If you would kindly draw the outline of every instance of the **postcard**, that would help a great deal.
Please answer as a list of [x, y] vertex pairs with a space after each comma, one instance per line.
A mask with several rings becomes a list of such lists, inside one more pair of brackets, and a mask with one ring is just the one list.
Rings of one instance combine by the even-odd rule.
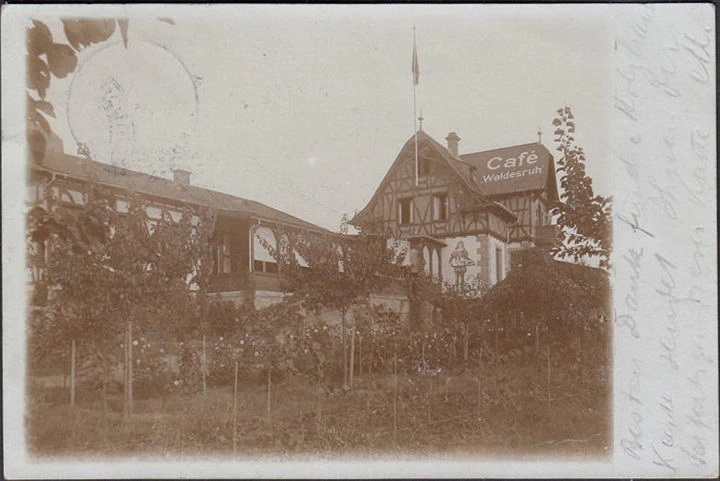
[[6, 5], [2, 7], [3, 420], [5, 476], [9, 478], [169, 478], [716, 477], [718, 473], [718, 420], [715, 23], [711, 4], [313, 5]]

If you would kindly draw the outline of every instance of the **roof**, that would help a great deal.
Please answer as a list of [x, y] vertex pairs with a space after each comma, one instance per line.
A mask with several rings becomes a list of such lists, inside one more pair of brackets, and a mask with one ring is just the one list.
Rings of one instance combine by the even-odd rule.
[[548, 195], [553, 201], [558, 199], [554, 160], [552, 155], [541, 143], [530, 143], [491, 150], [459, 155], [462, 162], [472, 165], [475, 169], [474, 181], [487, 195], [493, 196], [526, 191], [547, 189]]
[[[475, 197], [481, 201], [485, 208], [494, 210], [500, 214], [513, 219], [516, 218], [515, 214], [504, 206], [488, 198], [487, 193], [473, 179], [473, 175], [472, 171], [474, 168], [470, 164], [463, 162], [452, 154], [447, 148], [435, 140], [422, 130], [417, 131], [418, 146], [429, 146], [435, 154], [449, 166], [465, 186]], [[415, 136], [413, 135], [406, 141], [395, 160], [373, 195], [371, 199], [365, 207], [348, 222], [355, 225], [355, 222], [361, 221], [368, 208], [382, 191], [389, 180], [389, 174], [398, 163], [405, 159], [406, 152], [414, 151]]]
[[175, 182], [171, 180], [99, 162], [58, 152], [48, 151], [41, 164], [32, 163], [32, 168], [42, 169], [86, 181], [93, 180], [103, 185], [129, 190], [167, 200], [171, 203], [180, 203], [212, 208], [230, 213], [242, 213], [255, 218], [315, 231], [330, 232], [323, 228], [258, 202], [196, 186]]
[[443, 247], [448, 246], [445, 242], [440, 239], [430, 236], [420, 234], [422, 235], [413, 235], [409, 236], [409, 240], [413, 241], [414, 240], [426, 241], [431, 244]]

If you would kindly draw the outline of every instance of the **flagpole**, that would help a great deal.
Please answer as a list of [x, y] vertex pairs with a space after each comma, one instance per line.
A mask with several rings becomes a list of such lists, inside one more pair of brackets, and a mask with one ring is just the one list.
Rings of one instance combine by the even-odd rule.
[[418, 136], [417, 117], [416, 94], [418, 79], [419, 76], [417, 71], [418, 67], [416, 41], [416, 28], [414, 24], [413, 29], [413, 106], [414, 128], [414, 137], [415, 159], [415, 182], [416, 188], [419, 187], [419, 173], [418, 150]]

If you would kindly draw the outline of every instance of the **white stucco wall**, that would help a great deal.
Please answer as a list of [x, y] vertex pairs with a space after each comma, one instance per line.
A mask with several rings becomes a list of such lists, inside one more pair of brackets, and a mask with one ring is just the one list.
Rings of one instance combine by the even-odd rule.
[[[492, 285], [505, 278], [509, 266], [507, 245], [503, 242], [498, 240], [492, 236], [488, 236], [489, 254], [489, 262], [488, 266], [489, 270], [489, 280]], [[501, 260], [501, 269], [500, 278], [498, 278], [496, 266], [496, 261], [497, 249], [500, 249]]]
[[255, 309], [261, 309], [267, 307], [271, 305], [283, 302], [284, 298], [284, 293], [275, 291], [257, 290], [255, 293]]
[[[506, 243], [491, 236], [485, 235], [478, 236], [474, 235], [441, 238], [447, 245], [440, 250], [441, 254], [440, 259], [434, 251], [430, 252], [423, 247], [422, 253], [425, 263], [426, 272], [430, 271], [430, 262], [432, 266], [432, 274], [437, 278], [439, 271], [438, 266], [442, 272], [443, 282], [455, 283], [455, 270], [450, 264], [451, 253], [457, 248], [458, 243], [462, 241], [470, 259], [474, 262], [473, 266], [468, 266], [465, 275], [465, 281], [477, 276], [483, 281], [495, 284], [499, 281], [496, 270], [496, 249], [499, 248], [501, 253], [501, 268], [502, 272], [500, 280], [505, 278], [510, 268], [509, 249]], [[398, 243], [409, 252], [409, 242], [401, 239]], [[389, 239], [387, 245], [391, 246], [395, 244], [395, 239]], [[408, 265], [409, 256], [406, 257], [405, 265]]]

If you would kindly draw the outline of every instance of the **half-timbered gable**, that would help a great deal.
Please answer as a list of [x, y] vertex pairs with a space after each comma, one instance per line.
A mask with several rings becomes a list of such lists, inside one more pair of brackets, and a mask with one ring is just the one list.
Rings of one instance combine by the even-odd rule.
[[527, 144], [489, 151], [458, 155], [458, 134], [449, 133], [446, 148], [421, 130], [417, 134], [417, 159], [415, 153], [415, 137], [410, 138], [403, 147], [366, 207], [352, 219], [351, 223], [370, 232], [405, 241], [417, 253], [412, 257], [422, 264], [427, 273], [448, 281], [464, 282], [464, 276], [476, 276], [491, 285], [504, 278], [509, 268], [509, 249], [533, 244], [539, 227], [551, 223], [550, 209], [558, 197], [553, 158], [549, 151], [539, 143]]
[[[505, 245], [517, 216], [505, 206], [487, 197], [475, 179], [475, 167], [459, 158], [424, 132], [420, 130], [417, 135], [417, 162], [415, 154], [415, 137], [410, 138], [403, 147], [366, 207], [352, 219], [351, 223], [370, 233], [383, 234], [390, 238], [404, 241], [418, 253], [412, 257], [422, 264], [428, 274], [452, 282], [458, 269], [463, 269], [470, 276], [480, 276], [490, 283], [503, 278], [509, 265]], [[458, 253], [463, 253], [463, 267], [458, 267]]]
[[554, 160], [551, 154], [541, 143], [530, 143], [521, 145], [479, 152], [463, 154], [459, 156], [461, 160], [473, 166], [475, 180], [491, 200], [498, 201], [518, 216], [517, 223], [510, 227], [509, 240], [514, 247], [532, 245], [537, 235], [538, 227], [551, 223], [551, 213], [552, 203], [558, 200], [558, 196]]
[[418, 152], [417, 175], [413, 137], [405, 144], [367, 206], [355, 216], [351, 222], [369, 232], [387, 234], [401, 238], [417, 236], [443, 237], [459, 233], [490, 234], [503, 239], [506, 235], [505, 223], [514, 221], [514, 216], [507, 208], [484, 197], [472, 180], [471, 166], [453, 158], [447, 150], [421, 130], [418, 134]]

